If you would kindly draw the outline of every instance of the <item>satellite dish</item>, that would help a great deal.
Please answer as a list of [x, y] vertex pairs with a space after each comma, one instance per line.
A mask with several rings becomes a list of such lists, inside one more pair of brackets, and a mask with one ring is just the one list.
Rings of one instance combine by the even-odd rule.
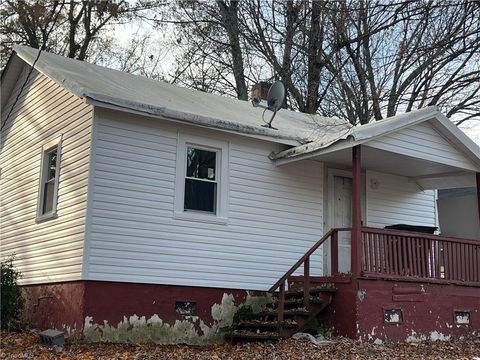
[[275, 116], [277, 111], [281, 109], [284, 103], [286, 94], [286, 90], [284, 84], [278, 79], [270, 88], [268, 92], [267, 99], [267, 105], [269, 110], [273, 111], [273, 114], [269, 122], [261, 126], [274, 129], [271, 125]]
[[279, 80], [278, 80], [271, 86], [268, 92], [267, 99], [267, 101], [268, 109], [276, 113], [282, 106], [284, 102], [285, 98], [285, 93], [286, 93], [284, 84]]

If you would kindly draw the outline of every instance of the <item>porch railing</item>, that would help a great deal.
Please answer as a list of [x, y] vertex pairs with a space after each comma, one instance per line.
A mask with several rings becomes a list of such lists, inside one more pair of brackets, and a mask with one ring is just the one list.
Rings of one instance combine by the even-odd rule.
[[362, 227], [362, 275], [372, 277], [380, 277], [421, 279], [431, 281], [469, 283], [475, 284], [480, 283], [480, 241], [438, 236], [419, 233]]
[[[447, 237], [411, 232], [361, 227], [361, 274], [352, 274], [356, 276], [403, 280], [408, 281], [423, 281], [449, 283], [457, 283], [468, 285], [480, 286], [480, 241]], [[284, 309], [286, 282], [299, 268], [303, 266], [303, 276], [304, 308], [309, 309], [311, 256], [330, 239], [331, 276], [338, 274], [338, 233], [343, 232], [352, 232], [352, 228], [335, 228], [328, 232], [314, 245], [270, 288], [269, 292], [279, 291], [278, 322], [282, 323], [284, 319]]]
[[316, 243], [291, 267], [269, 290], [270, 294], [276, 291], [279, 291], [278, 304], [278, 323], [281, 324], [284, 320], [284, 307], [286, 283], [290, 277], [301, 267], [303, 266], [303, 290], [304, 308], [308, 310], [309, 306], [310, 292], [310, 257], [330, 238], [333, 246], [330, 247], [330, 254], [332, 261], [332, 268], [338, 269], [338, 233], [344, 231], [351, 231], [351, 228], [336, 228], [329, 231]]

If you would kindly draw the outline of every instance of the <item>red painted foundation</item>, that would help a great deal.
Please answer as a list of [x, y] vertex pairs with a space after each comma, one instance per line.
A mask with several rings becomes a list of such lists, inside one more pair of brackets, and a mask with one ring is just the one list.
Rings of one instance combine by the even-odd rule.
[[[334, 334], [367, 341], [379, 339], [383, 341], [428, 340], [434, 340], [446, 336], [462, 336], [480, 330], [480, 288], [476, 287], [397, 281], [361, 279], [342, 278], [334, 280], [338, 290], [331, 305], [324, 318], [328, 325], [334, 328]], [[390, 309], [400, 309], [403, 317], [399, 323], [387, 323], [384, 318], [384, 311]], [[455, 324], [455, 311], [468, 311], [470, 315], [470, 324]]]
[[[480, 330], [480, 288], [464, 286], [343, 277], [333, 279], [337, 291], [330, 306], [320, 319], [333, 328], [335, 334], [368, 341], [404, 341], [408, 339], [433, 339], [444, 336], [461, 336]], [[243, 302], [247, 294], [244, 290], [225, 289], [93, 281], [80, 281], [67, 283], [27, 286], [23, 287], [26, 300], [26, 319], [40, 329], [52, 328], [82, 332], [86, 315], [92, 317], [94, 323], [102, 324], [106, 321], [115, 327], [125, 316], [138, 315], [148, 318], [155, 314], [166, 322], [173, 323], [177, 320], [183, 320], [186, 316], [176, 313], [175, 308], [176, 301], [188, 301], [196, 303], [196, 315], [206, 323], [211, 323], [211, 308], [213, 304], [220, 303], [224, 294], [233, 294], [236, 304]], [[388, 309], [400, 309], [402, 313], [401, 323], [386, 323], [383, 312]], [[460, 310], [470, 312], [470, 321], [468, 325], [455, 323], [454, 312]], [[325, 281], [332, 281], [331, 277]]]
[[67, 330], [69, 329], [78, 331], [82, 329], [84, 323], [86, 287], [84, 282], [79, 281], [77, 282], [72, 282], [26, 286], [22, 287], [23, 296], [25, 300], [25, 308], [24, 315], [27, 322], [42, 330], [52, 328]]
[[79, 281], [75, 282], [24, 286], [23, 290], [26, 300], [25, 314], [27, 321], [40, 329], [54, 328], [64, 330], [71, 329], [81, 334], [86, 316], [92, 317], [94, 323], [103, 324], [104, 320], [115, 326], [125, 317], [133, 315], [149, 317], [156, 314], [166, 322], [173, 323], [177, 320], [183, 320], [186, 316], [176, 313], [175, 306], [177, 301], [187, 301], [196, 303], [196, 315], [207, 324], [212, 323], [211, 311], [212, 305], [221, 303], [224, 294], [232, 294], [237, 305], [244, 301], [248, 292], [244, 290], [194, 287], [95, 281]]

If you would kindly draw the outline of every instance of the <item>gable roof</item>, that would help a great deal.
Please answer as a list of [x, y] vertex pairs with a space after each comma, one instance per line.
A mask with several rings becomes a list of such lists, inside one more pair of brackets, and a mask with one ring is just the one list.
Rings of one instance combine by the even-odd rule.
[[[272, 113], [259, 107], [255, 107], [249, 102], [189, 89], [159, 81], [56, 55], [43, 51], [35, 64], [36, 70], [50, 78], [70, 92], [96, 106], [135, 112], [149, 115], [233, 132], [258, 136], [268, 140], [291, 145], [298, 145], [311, 141], [319, 136], [335, 141], [352, 126], [344, 120], [321, 117], [283, 109], [277, 113], [273, 124], [278, 130], [263, 127], [262, 115], [269, 121]], [[15, 54], [29, 65], [33, 65], [39, 50], [24, 46], [15, 46]], [[322, 131], [318, 124], [328, 125], [329, 132]]]
[[[368, 142], [391, 133], [429, 120], [440, 133], [476, 163], [480, 165], [480, 148], [435, 107], [429, 107], [356, 127], [343, 120], [323, 117], [283, 109], [277, 113], [273, 124], [278, 130], [263, 127], [263, 115], [269, 120], [271, 112], [258, 107], [254, 107], [249, 102], [189, 89], [163, 82], [56, 55], [42, 51], [37, 61], [38, 50], [24, 46], [15, 46], [15, 52], [6, 67], [19, 67], [19, 63], [35, 64], [35, 69], [75, 95], [96, 106], [143, 114], [153, 117], [183, 122], [251, 136], [292, 146], [292, 148], [273, 155], [271, 158], [280, 161], [288, 161], [307, 158]], [[2, 72], [2, 105], [12, 85], [17, 80], [18, 74], [6, 78]], [[16, 65], [10, 66], [13, 61]]]
[[345, 137], [339, 138], [336, 142], [326, 145], [322, 141], [322, 139], [318, 139], [310, 143], [294, 147], [280, 152], [271, 156], [271, 159], [287, 161], [294, 158], [302, 159], [309, 158], [316, 156], [370, 142], [387, 135], [415, 125], [429, 121], [451, 144], [459, 149], [469, 158], [480, 167], [480, 147], [457, 127], [434, 106], [430, 106], [425, 108], [374, 122], [349, 129]]

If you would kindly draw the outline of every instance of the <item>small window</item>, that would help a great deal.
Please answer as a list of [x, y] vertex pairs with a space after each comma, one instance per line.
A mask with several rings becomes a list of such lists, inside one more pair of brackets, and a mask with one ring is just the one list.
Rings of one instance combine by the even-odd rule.
[[42, 148], [42, 153], [40, 177], [39, 199], [37, 211], [37, 220], [41, 221], [51, 218], [56, 217], [59, 173], [59, 161], [61, 150], [61, 138], [45, 144]]
[[177, 151], [174, 218], [194, 221], [218, 223], [227, 223], [228, 187], [228, 143], [214, 139], [195, 136], [179, 135]]
[[202, 211], [212, 213], [216, 213], [217, 187], [216, 166], [217, 152], [200, 149], [188, 145], [187, 149], [184, 205], [184, 211], [194, 210], [195, 211]]

